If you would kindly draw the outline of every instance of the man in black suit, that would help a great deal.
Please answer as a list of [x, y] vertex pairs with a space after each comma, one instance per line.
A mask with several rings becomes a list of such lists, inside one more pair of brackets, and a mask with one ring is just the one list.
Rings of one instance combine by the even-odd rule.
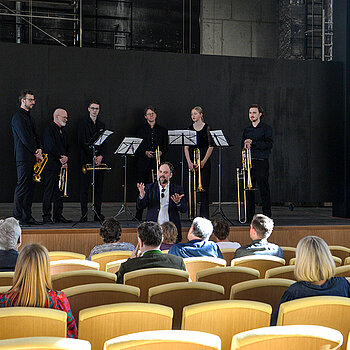
[[35, 103], [34, 93], [29, 90], [22, 90], [19, 97], [20, 103], [20, 109], [13, 115], [11, 123], [14, 140], [14, 147], [17, 175], [17, 182], [14, 197], [14, 205], [13, 214], [15, 218], [19, 220], [21, 225], [37, 225], [42, 223], [35, 220], [32, 216], [31, 210], [34, 192], [33, 167], [37, 160], [43, 160], [40, 140], [36, 132], [34, 122], [30, 114], [30, 110], [34, 107]]
[[[59, 189], [59, 176], [61, 169], [68, 169], [68, 147], [67, 136], [64, 128], [66, 125], [68, 117], [67, 111], [61, 108], [54, 110], [53, 121], [46, 129], [43, 136], [44, 146], [44, 150], [48, 155], [48, 160], [46, 165], [45, 178], [45, 183], [43, 199], [43, 221], [45, 224], [60, 223], [68, 223], [73, 221], [64, 218], [62, 214], [63, 208], [63, 194]], [[52, 201], [53, 203], [53, 222], [51, 217]]]
[[178, 232], [177, 242], [182, 241], [181, 226], [179, 212], [183, 213], [187, 213], [187, 203], [184, 196], [184, 191], [182, 187], [171, 182], [170, 180], [173, 175], [173, 166], [170, 162], [165, 162], [160, 165], [158, 175], [158, 181], [150, 184], [138, 183], [137, 186], [139, 191], [139, 195], [137, 199], [137, 209], [148, 209], [146, 219], [148, 221], [154, 221], [161, 225], [165, 222], [172, 221], [177, 228]]
[[164, 254], [159, 249], [163, 239], [162, 230], [161, 226], [154, 222], [144, 222], [138, 226], [138, 243], [130, 258], [125, 262], [120, 265], [120, 269], [117, 273], [117, 283], [123, 283], [124, 274], [132, 271], [149, 268], [173, 268], [186, 271], [186, 268], [182, 258], [171, 254]]

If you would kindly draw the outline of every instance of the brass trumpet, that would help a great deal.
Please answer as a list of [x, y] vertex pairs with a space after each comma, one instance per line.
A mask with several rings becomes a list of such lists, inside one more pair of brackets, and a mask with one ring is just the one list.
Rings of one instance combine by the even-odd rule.
[[42, 154], [43, 160], [39, 159], [38, 159], [34, 165], [34, 169], [33, 180], [36, 182], [41, 182], [41, 174], [46, 164], [48, 159], [48, 155], [44, 153]]
[[63, 194], [62, 197], [68, 197], [67, 192], [68, 169], [66, 168], [61, 167], [61, 170], [59, 176], [59, 182], [58, 187], [59, 185], [59, 189], [62, 193], [63, 190]]
[[153, 182], [156, 182], [158, 179], [159, 174], [160, 158], [160, 152], [159, 145], [156, 149], [155, 153], [156, 165], [156, 174], [154, 173], [154, 169], [151, 170], [152, 174], [152, 178]]
[[[95, 170], [111, 170], [111, 169], [107, 164], [103, 163], [102, 162], [99, 166], [95, 166]], [[86, 164], [82, 166], [82, 171], [85, 175], [86, 174], [88, 170], [89, 171], [93, 170], [93, 165], [91, 164]]]

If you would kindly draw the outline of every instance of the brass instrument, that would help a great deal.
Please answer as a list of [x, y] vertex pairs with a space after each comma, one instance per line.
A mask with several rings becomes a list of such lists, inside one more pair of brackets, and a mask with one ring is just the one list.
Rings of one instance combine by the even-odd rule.
[[39, 159], [38, 159], [34, 165], [34, 169], [33, 180], [36, 182], [41, 182], [41, 174], [46, 164], [48, 159], [48, 155], [44, 153], [42, 154], [43, 160]]
[[63, 190], [63, 194], [62, 197], [68, 197], [67, 192], [68, 169], [66, 168], [61, 167], [61, 170], [59, 176], [59, 182], [58, 187], [59, 185], [59, 189], [62, 193]]
[[155, 152], [156, 166], [156, 174], [154, 173], [154, 169], [151, 170], [152, 174], [152, 178], [153, 182], [156, 182], [158, 180], [159, 174], [160, 158], [160, 151], [159, 146], [158, 146]]
[[111, 170], [111, 169], [107, 164], [103, 163], [102, 163], [98, 166], [93, 167], [93, 164], [86, 164], [82, 166], [82, 170], [83, 174], [86, 174], [88, 170], [89, 171], [93, 170], [94, 167], [96, 171], [97, 170]]

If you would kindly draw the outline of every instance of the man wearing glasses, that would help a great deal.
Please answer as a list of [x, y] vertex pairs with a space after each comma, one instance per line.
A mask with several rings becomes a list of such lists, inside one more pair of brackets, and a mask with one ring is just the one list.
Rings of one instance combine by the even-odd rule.
[[32, 217], [31, 209], [32, 205], [34, 191], [33, 168], [37, 160], [43, 160], [42, 155], [42, 149], [39, 137], [36, 132], [34, 121], [30, 114], [30, 110], [34, 107], [35, 103], [34, 93], [29, 90], [22, 90], [19, 97], [20, 107], [13, 117], [11, 123], [14, 140], [14, 147], [17, 175], [17, 182], [14, 197], [14, 205], [13, 214], [15, 218], [19, 220], [21, 225], [37, 225], [41, 224]]

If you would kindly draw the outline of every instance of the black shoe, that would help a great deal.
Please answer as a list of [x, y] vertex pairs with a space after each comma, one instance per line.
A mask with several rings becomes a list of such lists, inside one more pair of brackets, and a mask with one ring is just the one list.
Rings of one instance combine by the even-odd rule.
[[94, 221], [98, 221], [99, 223], [99, 221], [103, 222], [105, 220], [105, 216], [103, 214], [99, 214], [99, 218], [97, 215], [94, 215]]
[[69, 220], [65, 218], [62, 216], [58, 218], [54, 218], [54, 223], [72, 223], [72, 220]]
[[53, 224], [54, 223], [51, 218], [43, 218], [43, 224]]
[[21, 224], [24, 225], [42, 225], [42, 222], [40, 222], [36, 220], [33, 217], [28, 220], [23, 220], [19, 223]]

